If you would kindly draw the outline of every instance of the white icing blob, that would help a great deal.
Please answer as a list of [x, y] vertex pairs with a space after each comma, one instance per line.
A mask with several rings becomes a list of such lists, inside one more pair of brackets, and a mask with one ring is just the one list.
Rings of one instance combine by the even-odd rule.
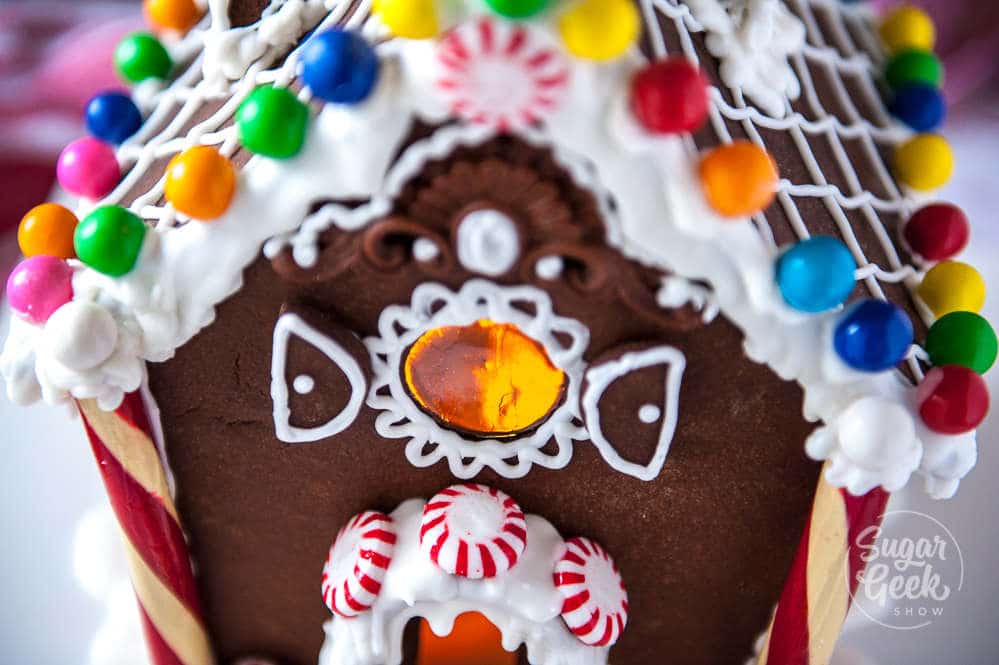
[[652, 424], [658, 421], [662, 415], [662, 411], [660, 407], [654, 404], [646, 404], [639, 408], [638, 416], [640, 421], [646, 424]]
[[564, 260], [559, 256], [544, 256], [537, 263], [535, 269], [536, 274], [539, 278], [550, 281], [557, 279], [561, 276], [564, 270]]
[[79, 300], [66, 303], [54, 313], [45, 324], [43, 339], [54, 359], [73, 370], [89, 370], [103, 363], [113, 354], [118, 338], [118, 327], [113, 317], [105, 308], [90, 302]]
[[436, 243], [426, 238], [418, 238], [413, 242], [412, 252], [415, 259], [420, 262], [429, 262], [434, 260], [439, 257], [440, 251]]
[[520, 241], [516, 225], [508, 216], [496, 210], [490, 209], [472, 211], [462, 219], [457, 227], [456, 240], [458, 258], [466, 269], [493, 277], [501, 275], [510, 270], [516, 262], [520, 253]]
[[416, 617], [425, 617], [434, 633], [444, 636], [450, 633], [457, 616], [467, 612], [480, 612], [500, 630], [504, 649], [512, 652], [524, 643], [532, 665], [606, 665], [608, 649], [587, 647], [570, 633], [560, 617], [562, 598], [553, 584], [553, 571], [565, 548], [564, 542], [550, 522], [536, 515], [527, 515], [527, 548], [514, 568], [492, 579], [470, 580], [448, 575], [432, 564], [419, 548], [419, 535], [425, 501], [414, 499], [401, 504], [391, 515], [397, 528], [397, 539], [392, 560], [377, 600], [370, 611], [350, 620], [335, 616], [325, 624], [326, 639], [319, 656], [319, 665], [392, 665], [401, 662], [403, 631], [409, 620]]
[[310, 376], [302, 374], [296, 377], [293, 381], [293, 388], [295, 392], [301, 395], [308, 395], [314, 390], [315, 384], [314, 379]]

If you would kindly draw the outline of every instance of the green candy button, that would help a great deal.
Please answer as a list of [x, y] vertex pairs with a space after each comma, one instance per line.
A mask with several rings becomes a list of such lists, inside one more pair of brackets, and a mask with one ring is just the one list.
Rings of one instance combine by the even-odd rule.
[[94, 210], [79, 223], [74, 234], [74, 245], [78, 258], [94, 270], [113, 277], [120, 277], [130, 272], [134, 267], [140, 254], [147, 229], [146, 224], [135, 214], [119, 206], [103, 206]]
[[173, 66], [172, 59], [161, 42], [151, 34], [143, 32], [136, 32], [127, 36], [119, 43], [114, 55], [115, 66], [119, 74], [125, 81], [135, 84], [150, 78], [166, 79], [169, 75]]
[[995, 362], [999, 348], [996, 335], [989, 323], [982, 317], [975, 313], [964, 311], [956, 311], [948, 314], [936, 321], [929, 331], [926, 342], [926, 349], [934, 366], [958, 365], [969, 368], [980, 374], [987, 372]]
[[549, 5], [549, 0], [486, 0], [491, 9], [504, 17], [517, 19], [526, 18], [534, 15], [545, 9]]
[[254, 153], [277, 159], [287, 159], [299, 153], [304, 143], [309, 117], [309, 109], [290, 90], [269, 85], [264, 85], [255, 89], [240, 106], [236, 119], [240, 141], [245, 148]]
[[887, 65], [885, 75], [890, 86], [896, 90], [907, 84], [914, 83], [921, 83], [940, 88], [943, 80], [943, 67], [939, 59], [932, 52], [916, 49], [901, 52], [890, 59]]

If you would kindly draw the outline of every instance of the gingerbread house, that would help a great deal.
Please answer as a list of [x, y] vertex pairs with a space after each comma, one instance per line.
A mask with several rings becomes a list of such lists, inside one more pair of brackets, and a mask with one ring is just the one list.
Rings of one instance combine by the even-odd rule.
[[995, 335], [978, 314], [984, 289], [974, 269], [953, 259], [967, 241], [967, 224], [956, 207], [931, 201], [954, 159], [935, 129], [943, 118], [931, 24], [918, 10], [902, 9], [877, 30], [867, 8], [826, 0], [236, 0], [151, 0], [146, 7], [157, 33], [132, 35], [118, 49], [118, 66], [132, 93], [98, 94], [87, 111], [92, 136], [68, 146], [60, 162], [60, 183], [83, 200], [75, 213], [49, 205], [31, 212], [20, 229], [26, 259], [7, 289], [16, 313], [1, 363], [12, 398], [77, 403], [119, 520], [153, 663], [195, 665], [262, 657], [280, 665], [603, 665], [827, 662], [862, 565], [855, 548], [892, 493], [917, 477], [935, 497], [950, 497], [976, 460], [975, 430], [989, 406], [981, 376], [996, 356]]

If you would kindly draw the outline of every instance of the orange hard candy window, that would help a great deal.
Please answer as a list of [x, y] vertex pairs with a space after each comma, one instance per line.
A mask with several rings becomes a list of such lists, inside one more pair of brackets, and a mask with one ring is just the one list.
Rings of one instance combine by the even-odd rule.
[[444, 425], [479, 436], [493, 438], [508, 438], [530, 429], [545, 419], [561, 402], [566, 382], [566, 374], [552, 363], [544, 347], [512, 324], [482, 320], [467, 326], [445, 326], [426, 331], [410, 348], [405, 358], [403, 371], [407, 389], [419, 406]]

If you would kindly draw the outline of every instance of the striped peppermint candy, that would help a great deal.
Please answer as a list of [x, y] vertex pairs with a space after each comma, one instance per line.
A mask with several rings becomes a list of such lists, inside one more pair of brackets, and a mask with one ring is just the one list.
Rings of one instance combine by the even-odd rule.
[[470, 579], [492, 578], [514, 567], [525, 550], [527, 542], [527, 528], [524, 514], [514, 500], [504, 493], [486, 486], [470, 483], [450, 487], [435, 495], [424, 507], [420, 533], [420, 549], [431, 561], [445, 572]]
[[566, 541], [566, 552], [556, 564], [554, 572], [554, 584], [564, 599], [561, 615], [569, 629], [585, 644], [596, 647], [610, 646], [616, 643], [628, 621], [628, 599], [622, 578], [613, 560], [600, 545], [586, 538], [577, 537]]
[[555, 45], [544, 40], [541, 34], [521, 23], [499, 23], [487, 18], [481, 18], [458, 27], [447, 34], [439, 44], [438, 57], [442, 72], [436, 83], [456, 115], [468, 121], [492, 126], [503, 131], [531, 125], [557, 107], [568, 86], [569, 69], [564, 58]]
[[355, 516], [339, 532], [331, 547], [323, 570], [321, 587], [324, 600], [330, 611], [346, 618], [354, 617], [371, 608], [378, 596], [387, 570], [391, 563], [396, 541], [396, 530], [392, 518], [380, 512], [366, 511]]

